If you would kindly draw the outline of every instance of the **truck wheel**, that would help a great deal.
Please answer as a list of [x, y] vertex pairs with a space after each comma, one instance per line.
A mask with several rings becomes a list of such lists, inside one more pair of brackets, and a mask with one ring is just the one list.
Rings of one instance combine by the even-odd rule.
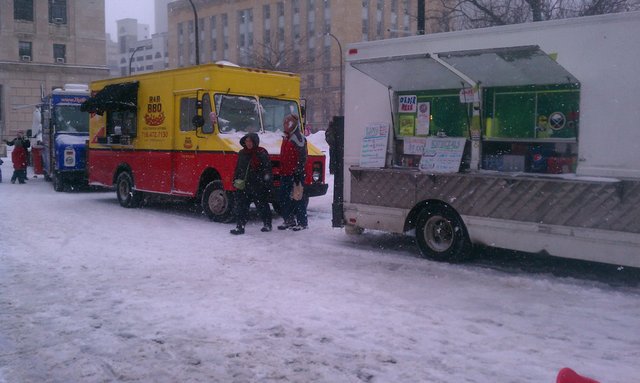
[[54, 191], [58, 192], [62, 192], [64, 189], [65, 185], [61, 175], [59, 174], [54, 174], [52, 178]]
[[219, 180], [208, 183], [204, 189], [202, 196], [201, 205], [205, 213], [209, 218], [211, 220], [217, 222], [226, 222], [232, 217], [233, 211], [233, 197], [231, 192], [225, 191], [222, 182]]
[[138, 207], [140, 205], [142, 198], [142, 193], [134, 190], [134, 186], [132, 176], [127, 172], [123, 172], [118, 175], [116, 183], [116, 192], [118, 200], [121, 206], [128, 208]]
[[430, 205], [419, 214], [416, 227], [416, 239], [421, 252], [424, 257], [438, 261], [453, 262], [459, 262], [469, 258], [471, 251], [471, 245], [466, 228], [462, 220], [454, 210], [444, 205], [434, 204]]

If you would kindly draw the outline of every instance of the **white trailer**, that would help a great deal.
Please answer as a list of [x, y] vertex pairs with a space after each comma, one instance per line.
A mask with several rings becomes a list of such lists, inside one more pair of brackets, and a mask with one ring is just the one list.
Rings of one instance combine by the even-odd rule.
[[640, 268], [640, 38], [640, 12], [624, 13], [505, 26], [351, 44], [347, 49], [345, 75], [344, 228], [351, 233], [369, 229], [398, 233], [414, 233], [423, 256], [437, 260], [458, 261], [469, 257], [473, 244], [622, 265]]

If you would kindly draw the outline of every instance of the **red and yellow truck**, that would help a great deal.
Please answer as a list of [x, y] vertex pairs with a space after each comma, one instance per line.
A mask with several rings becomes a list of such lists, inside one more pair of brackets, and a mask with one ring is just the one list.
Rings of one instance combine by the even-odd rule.
[[[274, 198], [279, 184], [279, 159], [283, 118], [289, 114], [303, 116], [300, 101], [300, 77], [294, 74], [215, 64], [198, 66], [96, 81], [91, 84], [92, 97], [83, 105], [83, 110], [91, 112], [88, 158], [89, 184], [98, 186], [114, 187], [120, 204], [124, 207], [134, 207], [139, 205], [145, 194], [154, 194], [190, 198], [200, 203], [205, 214], [214, 221], [226, 221], [232, 213], [234, 204], [233, 174], [240, 148], [239, 139], [248, 132], [258, 132], [262, 146], [268, 150], [272, 159], [274, 179]], [[305, 198], [326, 194], [328, 186], [325, 181], [325, 154], [309, 143], [306, 167]]]

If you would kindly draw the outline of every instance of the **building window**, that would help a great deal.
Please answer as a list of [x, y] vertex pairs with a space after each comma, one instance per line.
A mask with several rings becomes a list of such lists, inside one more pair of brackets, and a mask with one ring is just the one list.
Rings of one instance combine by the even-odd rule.
[[384, 8], [384, 0], [377, 0], [376, 9], [376, 39], [380, 39], [384, 38], [383, 25], [384, 16], [383, 12]]
[[67, 24], [67, 9], [66, 0], [49, 0], [49, 22], [56, 24]]
[[247, 9], [238, 11], [238, 45], [240, 62], [244, 65], [248, 65], [251, 63], [250, 56], [252, 54], [253, 46], [253, 9]]
[[229, 42], [228, 17], [226, 13], [225, 13], [221, 15], [222, 28], [223, 42], [223, 60], [229, 60]]
[[66, 61], [66, 46], [63, 44], [53, 44], [53, 51], [54, 61], [57, 63], [65, 63]]
[[369, 6], [370, 0], [362, 0], [362, 17], [361, 15], [362, 21], [362, 41], [367, 41], [369, 40], [368, 36], [369, 30]]
[[19, 54], [20, 60], [25, 61], [32, 61], [32, 42], [20, 41], [19, 42]]
[[33, 0], [14, 0], [14, 20], [33, 21], [34, 12], [33, 9]]
[[271, 15], [270, 9], [270, 5], [268, 4], [267, 4], [263, 6], [263, 19], [266, 21], [270, 19]]
[[211, 41], [211, 59], [213, 62], [217, 61], [217, 30], [216, 17], [215, 15], [210, 17], [210, 21]]

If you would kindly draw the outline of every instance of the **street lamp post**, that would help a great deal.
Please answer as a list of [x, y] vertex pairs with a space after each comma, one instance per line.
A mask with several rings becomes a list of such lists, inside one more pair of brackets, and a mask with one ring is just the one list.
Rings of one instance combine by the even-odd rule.
[[344, 115], [343, 106], [343, 56], [342, 47], [340, 42], [337, 37], [330, 32], [328, 32], [327, 35], [331, 36], [336, 42], [338, 44], [340, 55], [340, 116]]
[[132, 68], [132, 64], [133, 58], [136, 52], [141, 49], [145, 47], [143, 46], [137, 46], [133, 51], [130, 57], [129, 64], [129, 75], [131, 75]]
[[189, 4], [190, 3], [193, 10], [194, 15], [195, 37], [195, 61], [196, 65], [199, 65], [199, 42], [198, 21], [198, 17], [197, 13], [196, 8], [192, 0], [189, 0]]

